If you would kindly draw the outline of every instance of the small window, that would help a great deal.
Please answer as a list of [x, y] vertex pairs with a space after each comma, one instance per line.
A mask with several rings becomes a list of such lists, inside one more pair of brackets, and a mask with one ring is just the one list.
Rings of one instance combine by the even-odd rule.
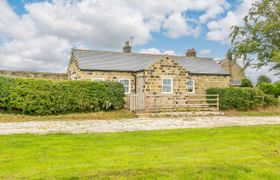
[[193, 80], [189, 80], [187, 84], [189, 94], [190, 93], [194, 93], [195, 91], [195, 81]]
[[105, 79], [103, 78], [92, 78], [92, 81], [105, 81]]
[[165, 78], [167, 79], [162, 79], [162, 92], [165, 93], [172, 93], [173, 89], [172, 79], [170, 78]]
[[130, 92], [130, 80], [128, 79], [120, 79], [119, 82], [123, 84], [125, 89], [125, 94], [129, 94]]

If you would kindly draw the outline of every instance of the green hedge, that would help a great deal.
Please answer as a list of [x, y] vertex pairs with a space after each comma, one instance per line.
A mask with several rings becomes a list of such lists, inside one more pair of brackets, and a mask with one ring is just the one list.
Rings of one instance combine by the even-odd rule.
[[272, 96], [276, 97], [280, 96], [280, 82], [277, 82], [273, 84], [269, 83], [262, 83], [258, 84], [258, 88], [262, 91], [267, 94], [274, 95]]
[[210, 88], [206, 90], [206, 94], [219, 94], [219, 98], [220, 100], [219, 102], [221, 111], [222, 110], [233, 110], [231, 109], [240, 110], [250, 110], [255, 109], [263, 104], [265, 106], [276, 105], [278, 100], [269, 95], [264, 94], [263, 92], [253, 88]]
[[0, 108], [4, 110], [17, 112], [25, 114], [43, 115], [76, 112], [83, 112], [116, 109], [122, 108], [124, 104], [124, 89], [122, 84], [114, 82], [103, 82], [81, 81], [58, 81], [39, 79], [11, 78], [0, 77]]

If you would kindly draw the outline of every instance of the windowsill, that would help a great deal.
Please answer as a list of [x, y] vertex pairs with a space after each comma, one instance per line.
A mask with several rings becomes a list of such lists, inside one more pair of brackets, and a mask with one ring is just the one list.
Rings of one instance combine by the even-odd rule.
[[162, 92], [162, 94], [167, 95], [173, 94], [173, 92]]

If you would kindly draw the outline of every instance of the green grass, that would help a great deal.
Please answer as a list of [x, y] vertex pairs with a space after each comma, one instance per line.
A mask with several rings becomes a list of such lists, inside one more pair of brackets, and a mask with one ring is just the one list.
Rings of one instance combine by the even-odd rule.
[[56, 115], [50, 115], [42, 116], [28, 115], [16, 114], [12, 113], [0, 112], [0, 122], [14, 122], [33, 121], [41, 121], [62, 120], [92, 120], [96, 119], [101, 120], [107, 120], [124, 119], [133, 118], [137, 116], [125, 109], [120, 109], [122, 110], [108, 111], [95, 112], [85, 113], [75, 113]]
[[19, 178], [26, 179], [104, 179], [279, 179], [280, 175], [280, 125], [269, 126], [239, 127], [204, 129], [193, 129], [177, 130], [130, 132], [124, 133], [72, 134], [27, 135], [14, 135], [0, 136], [0, 179], [15, 179]]

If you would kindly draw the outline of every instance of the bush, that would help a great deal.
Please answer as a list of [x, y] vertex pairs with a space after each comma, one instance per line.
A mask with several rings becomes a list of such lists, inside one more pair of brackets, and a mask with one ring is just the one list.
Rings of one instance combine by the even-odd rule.
[[242, 77], [241, 86], [242, 87], [253, 87], [251, 80], [246, 77], [244, 77], [243, 79]]
[[116, 109], [122, 108], [124, 104], [124, 89], [122, 84], [114, 82], [103, 82], [81, 81], [58, 81], [39, 79], [9, 78], [0, 77], [0, 108], [9, 111], [15, 111], [26, 114], [42, 115], [75, 112], [83, 112]]
[[274, 105], [278, 102], [277, 101], [276, 99], [268, 95], [266, 95], [262, 92], [256, 89], [250, 88], [209, 88], [211, 89], [207, 89], [206, 94], [219, 94], [219, 99], [220, 109], [223, 110], [233, 110], [231, 109], [240, 110], [250, 110], [255, 109], [263, 103], [263, 105], [267, 106]]
[[262, 75], [258, 77], [258, 79], [257, 84], [264, 83], [271, 83], [271, 79], [265, 75]]
[[269, 94], [275, 96], [273, 97], [277, 97], [280, 96], [280, 82], [277, 82], [273, 84], [267, 83], [262, 83], [258, 84], [258, 88], [266, 94]]

